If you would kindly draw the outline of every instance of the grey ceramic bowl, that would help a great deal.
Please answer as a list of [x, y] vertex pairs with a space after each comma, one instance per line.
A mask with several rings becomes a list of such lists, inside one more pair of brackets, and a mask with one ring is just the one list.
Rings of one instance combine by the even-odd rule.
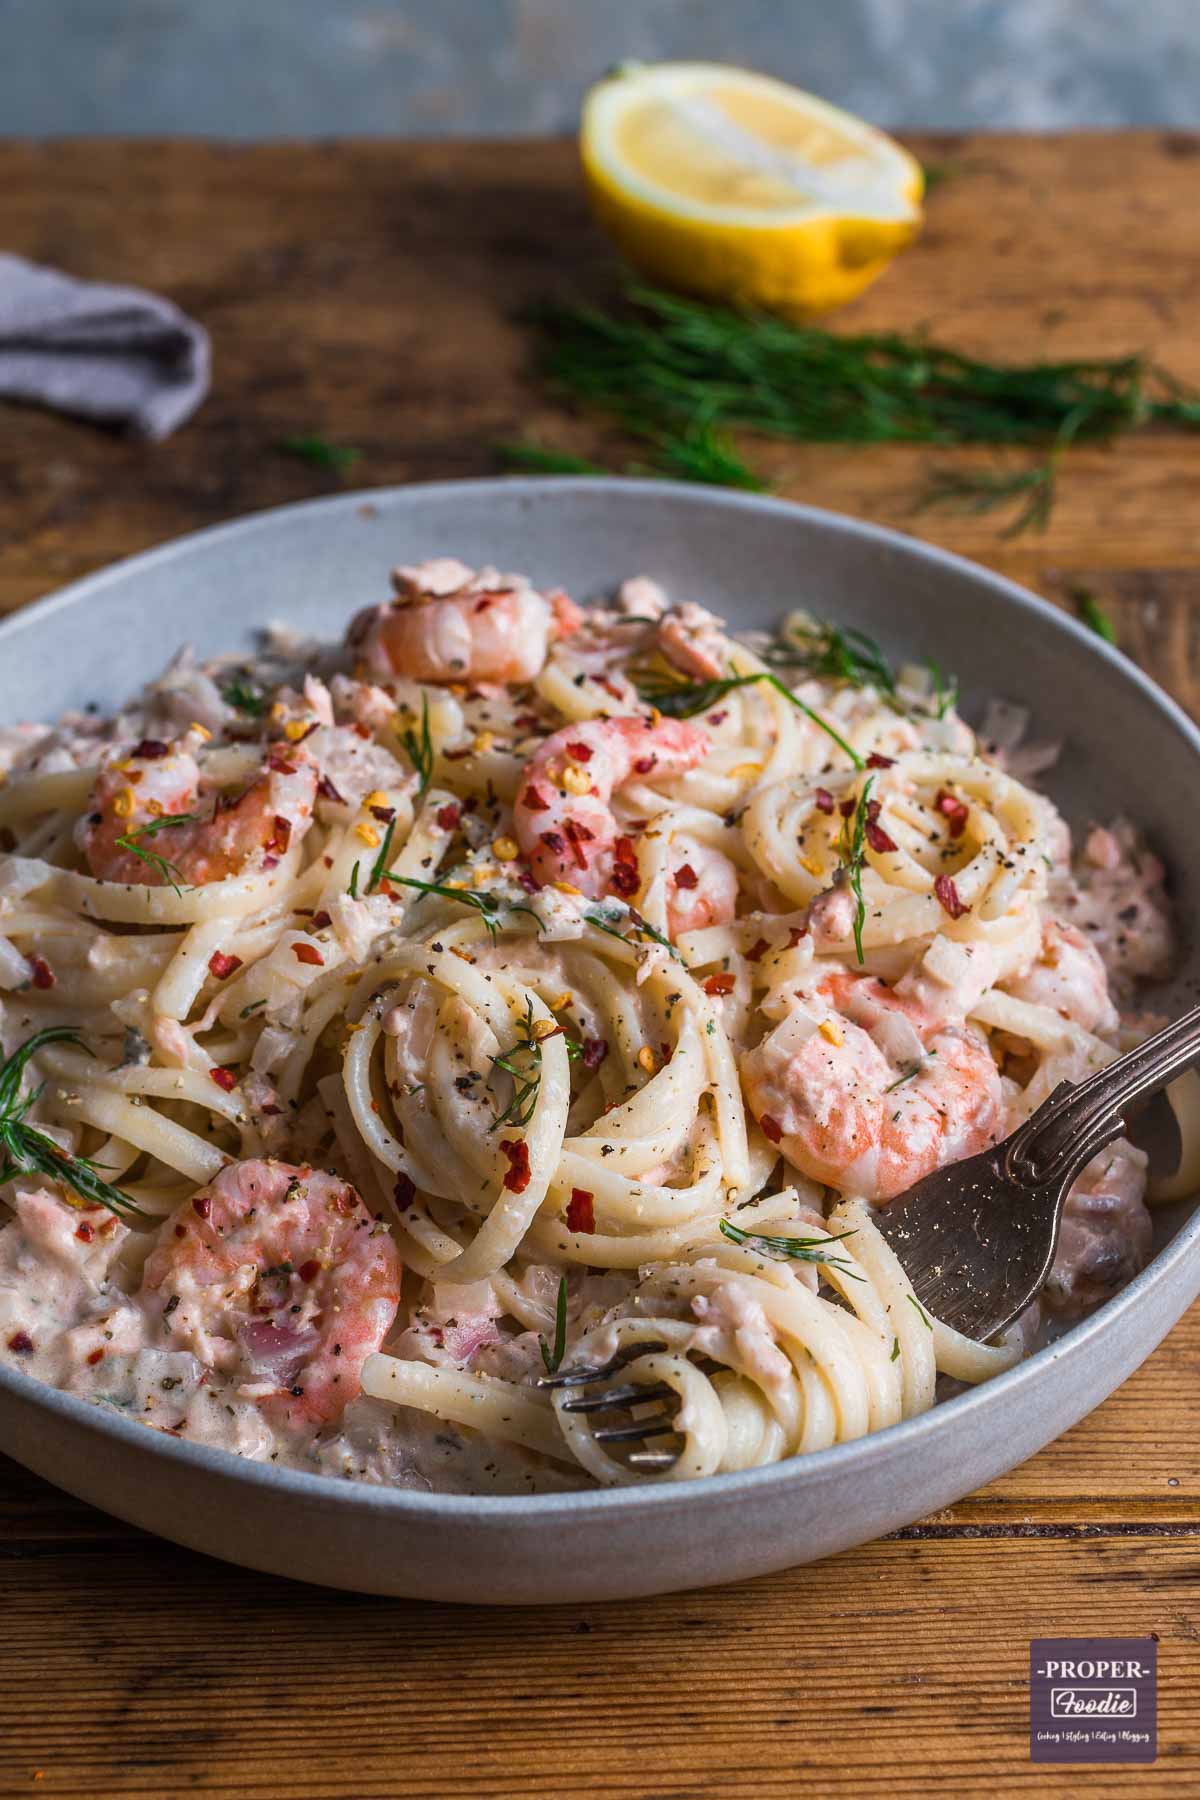
[[[1050, 787], [1072, 821], [1124, 812], [1143, 822], [1171, 868], [1181, 920], [1194, 918], [1200, 877], [1200, 833], [1194, 809], [1176, 804], [1200, 779], [1200, 735], [1186, 717], [1120, 654], [1019, 588], [982, 569], [896, 534], [823, 512], [740, 495], [658, 483], [557, 479], [443, 484], [350, 496], [279, 510], [174, 543], [88, 579], [0, 625], [0, 720], [49, 716], [68, 704], [119, 701], [185, 640], [204, 653], [250, 644], [253, 628], [276, 618], [331, 637], [358, 607], [385, 594], [389, 566], [442, 550], [518, 570], [586, 597], [639, 570], [745, 624], [770, 624], [795, 604], [864, 626], [889, 649], [957, 671], [968, 718], [993, 694], [1027, 702], [1039, 732], [1065, 741]], [[474, 1499], [384, 1490], [274, 1469], [171, 1439], [0, 1369], [0, 1447], [40, 1475], [136, 1525], [236, 1563], [347, 1589], [469, 1602], [544, 1603], [649, 1594], [754, 1576], [845, 1549], [947, 1505], [1021, 1462], [1096, 1406], [1135, 1370], [1200, 1291], [1199, 1223], [1188, 1205], [1159, 1220], [1160, 1251], [1136, 1282], [1071, 1333], [1001, 1378], [883, 1433], [802, 1459], [697, 1483], [560, 1496]], [[1189, 943], [1176, 997], [1181, 1006], [1198, 961]]]

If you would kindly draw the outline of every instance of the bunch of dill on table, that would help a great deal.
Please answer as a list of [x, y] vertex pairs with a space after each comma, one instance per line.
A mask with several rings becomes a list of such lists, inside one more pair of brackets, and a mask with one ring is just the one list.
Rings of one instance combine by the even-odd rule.
[[[534, 315], [541, 373], [558, 392], [604, 412], [623, 430], [648, 444], [651, 472], [752, 488], [764, 485], [735, 450], [727, 430], [738, 425], [780, 438], [814, 443], [1033, 446], [1043, 453], [1037, 465], [1011, 473], [950, 471], [937, 475], [925, 501], [955, 502], [981, 511], [1006, 501], [1025, 500], [1017, 525], [1044, 524], [1052, 504], [1057, 458], [1074, 443], [1106, 441], [1153, 422], [1200, 429], [1200, 402], [1141, 355], [1021, 364], [992, 364], [918, 337], [886, 332], [843, 334], [718, 307], [633, 284], [618, 308], [549, 303]], [[551, 473], [560, 454], [529, 444], [507, 447], [512, 462]]]

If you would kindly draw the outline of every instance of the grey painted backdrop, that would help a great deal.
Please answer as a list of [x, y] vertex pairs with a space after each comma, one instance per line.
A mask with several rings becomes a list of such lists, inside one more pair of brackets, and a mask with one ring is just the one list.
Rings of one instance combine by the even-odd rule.
[[197, 133], [232, 138], [366, 134], [422, 135], [535, 133], [570, 128], [584, 87], [620, 59], [705, 58], [745, 62], [813, 89], [886, 125], [933, 128], [1200, 125], [1200, 0], [0, 0], [0, 134]]

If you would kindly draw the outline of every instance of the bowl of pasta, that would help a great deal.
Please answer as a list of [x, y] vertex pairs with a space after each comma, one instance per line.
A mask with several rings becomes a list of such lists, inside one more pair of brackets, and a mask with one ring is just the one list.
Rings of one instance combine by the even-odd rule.
[[1102, 1067], [1192, 1000], [1200, 861], [1193, 810], [1178, 804], [1200, 773], [1200, 735], [1182, 712], [1109, 645], [1003, 578], [898, 534], [802, 506], [663, 483], [571, 478], [415, 486], [294, 506], [193, 536], [98, 574], [0, 624], [0, 1449], [52, 1481], [138, 1525], [237, 1563], [350, 1589], [453, 1600], [538, 1603], [651, 1593], [759, 1575], [849, 1547], [946, 1505], [1035, 1452], [1123, 1382], [1199, 1292], [1200, 1079], [1178, 1080], [1155, 1149], [1121, 1138], [1074, 1183], [1046, 1287], [1001, 1339], [978, 1344], [925, 1313], [874, 1220], [917, 1179], [1006, 1137], [1056, 1088]]

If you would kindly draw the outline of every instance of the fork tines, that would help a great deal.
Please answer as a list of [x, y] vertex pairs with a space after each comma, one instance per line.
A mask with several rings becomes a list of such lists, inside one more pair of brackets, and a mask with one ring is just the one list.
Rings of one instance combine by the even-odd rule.
[[599, 1365], [590, 1365], [538, 1378], [538, 1388], [551, 1389], [584, 1386], [615, 1374], [629, 1362], [642, 1355], [663, 1352], [667, 1346], [662, 1341], [650, 1341], [628, 1346], [620, 1350], [606, 1363]]

